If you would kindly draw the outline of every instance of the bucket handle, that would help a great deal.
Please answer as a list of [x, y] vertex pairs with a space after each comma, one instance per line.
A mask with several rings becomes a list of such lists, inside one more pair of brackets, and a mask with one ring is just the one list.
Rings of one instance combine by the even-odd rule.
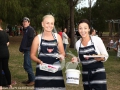
[[[76, 69], [78, 67], [80, 71], [80, 65], [79, 67], [78, 62], [75, 62], [74, 63], [78, 63], [77, 64], [76, 68], [73, 69]], [[73, 63], [73, 62], [67, 62], [68, 64], [66, 66], [66, 70], [70, 64], [71, 63]]]

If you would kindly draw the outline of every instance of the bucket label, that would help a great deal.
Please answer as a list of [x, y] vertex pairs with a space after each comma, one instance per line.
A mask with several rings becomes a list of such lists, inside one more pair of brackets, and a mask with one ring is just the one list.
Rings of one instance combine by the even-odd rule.
[[67, 77], [67, 79], [70, 79], [79, 80], [79, 78], [71, 77]]

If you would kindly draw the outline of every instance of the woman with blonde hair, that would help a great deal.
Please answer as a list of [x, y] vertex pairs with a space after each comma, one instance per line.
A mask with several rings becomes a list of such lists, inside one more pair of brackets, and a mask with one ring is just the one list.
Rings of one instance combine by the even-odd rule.
[[[42, 65], [46, 63], [46, 64], [50, 64], [52, 65], [57, 62], [59, 62], [59, 63], [56, 63], [60, 66], [60, 61], [64, 59], [65, 54], [63, 46], [62, 40], [60, 35], [52, 32], [52, 31], [54, 28], [54, 24], [55, 20], [53, 16], [51, 15], [45, 15], [43, 18], [42, 24], [41, 22], [43, 28], [43, 32], [35, 37], [32, 44], [31, 51], [31, 56], [32, 60], [36, 62], [37, 64], [36, 70], [35, 85], [35, 90], [66, 90], [65, 88], [64, 81], [62, 73], [62, 70], [61, 69], [58, 71], [54, 73], [46, 71], [41, 70], [39, 67], [39, 65]], [[63, 58], [58, 58], [54, 55], [56, 54], [60, 54], [62, 57]], [[38, 58], [36, 55], [37, 51], [39, 52], [38, 54]], [[38, 48], [39, 46], [39, 50]]]

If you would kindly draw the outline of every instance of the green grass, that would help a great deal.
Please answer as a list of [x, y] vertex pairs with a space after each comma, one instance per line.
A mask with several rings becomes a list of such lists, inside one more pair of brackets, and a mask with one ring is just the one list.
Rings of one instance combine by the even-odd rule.
[[[13, 90], [33, 90], [33, 87], [27, 87], [23, 84], [21, 82], [25, 80], [27, 80], [27, 74], [24, 69], [23, 66], [23, 54], [19, 52], [19, 47], [21, 39], [21, 36], [16, 36], [14, 37], [10, 37], [10, 43], [9, 50], [10, 54], [9, 65], [12, 77], [12, 80], [14, 80], [18, 83], [15, 85], [13, 85], [13, 89], [11, 90], [15, 89]], [[109, 55], [110, 55], [109, 59], [104, 63], [106, 70], [107, 78], [107, 82], [108, 90], [120, 90], [120, 59], [116, 58], [115, 59], [116, 54], [113, 50], [109, 51]], [[66, 90], [83, 90], [82, 83], [81, 79], [82, 81], [81, 75], [80, 78], [80, 84], [77, 86], [72, 86], [66, 85]], [[68, 47], [67, 52], [71, 51], [73, 54], [77, 56], [76, 50], [74, 49], [69, 48]], [[71, 56], [69, 54], [66, 58], [66, 62], [69, 62], [71, 60]], [[34, 74], [35, 72], [36, 63], [32, 61], [33, 70], [34, 68]], [[63, 70], [64, 81], [66, 76], [65, 73], [65, 67]], [[81, 64], [80, 67], [81, 69]]]

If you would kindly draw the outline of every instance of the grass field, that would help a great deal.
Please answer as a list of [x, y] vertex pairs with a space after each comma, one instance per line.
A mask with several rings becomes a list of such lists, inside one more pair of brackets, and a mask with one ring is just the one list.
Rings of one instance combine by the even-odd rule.
[[[21, 82], [25, 80], [27, 80], [27, 74], [24, 70], [23, 65], [23, 56], [19, 51], [19, 47], [21, 39], [21, 36], [17, 36], [13, 37], [10, 37], [10, 43], [9, 48], [10, 56], [9, 65], [12, 77], [12, 80], [14, 80], [18, 83], [15, 85], [14, 84], [12, 90], [14, 89], [15, 90], [33, 90], [33, 87], [27, 87], [23, 84]], [[106, 69], [107, 77], [107, 82], [108, 90], [120, 90], [120, 59], [116, 58], [115, 59], [116, 54], [115, 52], [111, 50], [110, 52], [109, 50], [109, 55], [110, 55], [109, 59], [104, 63]], [[79, 86], [70, 86], [66, 85], [66, 90], [83, 90], [82, 86], [82, 82], [80, 77], [80, 82]], [[68, 48], [68, 51], [70, 51], [74, 54], [77, 55], [75, 50], [73, 49]], [[33, 68], [35, 73], [35, 71], [36, 63], [34, 62], [32, 62]], [[66, 62], [69, 62], [71, 57], [68, 55], [66, 59]], [[65, 67], [63, 70], [64, 79], [65, 81]], [[81, 65], [80, 66], [81, 68]]]

